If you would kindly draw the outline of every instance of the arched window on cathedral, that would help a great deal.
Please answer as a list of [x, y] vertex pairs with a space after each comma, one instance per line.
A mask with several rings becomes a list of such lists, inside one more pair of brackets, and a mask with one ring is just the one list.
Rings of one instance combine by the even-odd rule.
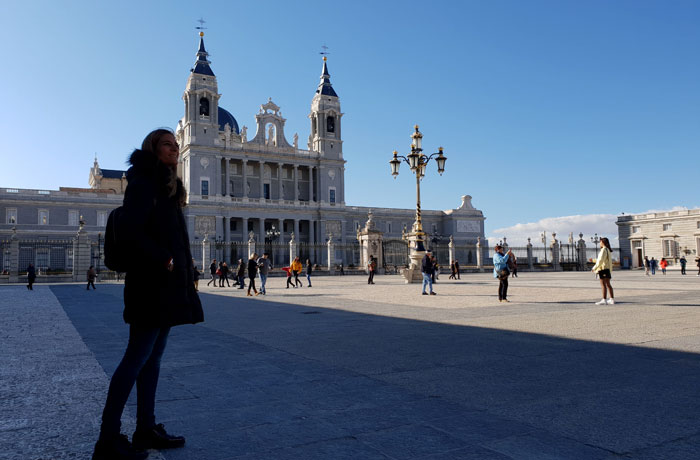
[[334, 132], [335, 128], [335, 118], [332, 116], [328, 116], [327, 119], [327, 124], [326, 129], [327, 127], [327, 132], [332, 133]]
[[209, 101], [206, 97], [202, 97], [199, 102], [200, 102], [200, 107], [199, 114], [205, 116], [209, 116], [209, 111], [210, 113], [209, 106]]

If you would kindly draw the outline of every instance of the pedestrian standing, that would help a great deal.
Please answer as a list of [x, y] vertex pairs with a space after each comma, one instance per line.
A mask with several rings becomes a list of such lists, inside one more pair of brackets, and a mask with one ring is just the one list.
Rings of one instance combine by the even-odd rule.
[[306, 264], [306, 277], [308, 282], [308, 286], [306, 287], [312, 287], [311, 280], [312, 270], [313, 272], [312, 265], [310, 259], [307, 259]]
[[36, 271], [34, 265], [30, 263], [27, 268], [27, 276], [28, 282], [27, 289], [32, 290], [33, 290], [33, 285], [36, 279]]
[[370, 255], [368, 261], [367, 267], [368, 271], [368, 284], [375, 284], [373, 280], [375, 273], [377, 265], [376, 261], [373, 255]]
[[207, 285], [208, 287], [213, 281], [215, 288], [216, 286], [216, 281], [217, 263], [216, 259], [213, 259], [212, 263], [210, 264], [210, 268], [211, 278]]
[[257, 290], [255, 284], [255, 277], [257, 276], [258, 268], [257, 261], [258, 257], [256, 253], [253, 253], [250, 257], [248, 261], [248, 274], [249, 282], [248, 287], [247, 296], [252, 296], [251, 289], [252, 289], [256, 296], [260, 294]]
[[194, 258], [192, 259], [193, 275], [193, 276], [195, 291], [198, 291], [198, 284], [201, 274], [199, 271], [197, 266], [196, 266]]
[[668, 261], [664, 258], [663, 257], [659, 263], [660, 268], [661, 268], [663, 276], [664, 275], [666, 275], [666, 269], [668, 265]]
[[649, 256], [644, 256], [644, 262], [645, 274], [646, 276], [650, 276], [651, 263], [648, 257]]
[[237, 274], [236, 276], [238, 281], [239, 287], [239, 289], [244, 289], [245, 287], [245, 277], [244, 279], [245, 274], [246, 266], [242, 258], [239, 261], [237, 269]]
[[298, 277], [302, 270], [303, 269], [302, 264], [299, 257], [295, 257], [291, 265], [292, 272], [294, 276], [294, 283], [295, 287], [302, 286], [303, 286], [303, 284], [299, 279]]
[[438, 279], [438, 274], [439, 268], [436, 257], [435, 256], [431, 256], [431, 261], [433, 265], [432, 277], [432, 281], [434, 285]]
[[682, 275], [686, 275], [686, 267], [687, 261], [685, 257], [685, 256], [682, 255], [679, 261], [681, 268], [681, 273]]
[[456, 272], [455, 263], [453, 260], [450, 265], [450, 273], [451, 273], [448, 279], [456, 279]]
[[506, 254], [504, 247], [500, 245], [496, 245], [493, 259], [494, 269], [494, 277], [499, 279], [499, 291], [498, 289], [499, 302], [510, 302], [507, 298], [508, 280], [510, 273], [508, 267], [508, 261], [510, 257], [513, 257], [513, 253], [510, 249]]
[[269, 253], [263, 253], [263, 256], [257, 260], [258, 266], [261, 282], [261, 286], [260, 291], [262, 295], [266, 295], [266, 284], [268, 273], [272, 269], [272, 265], [269, 258]]
[[[132, 251], [127, 258], [123, 319], [130, 326], [128, 344], [123, 357], [111, 379], [102, 418], [100, 433], [93, 455], [93, 460], [117, 459], [144, 460], [150, 455], [145, 450], [183, 447], [186, 438], [169, 434], [161, 424], [156, 424], [154, 407], [161, 360], [171, 327], [202, 322], [204, 318], [201, 303], [195, 290], [192, 275], [192, 256], [190, 252], [187, 226], [182, 209], [186, 203], [186, 193], [182, 182], [177, 176], [179, 148], [173, 133], [165, 129], [159, 129], [150, 133], [144, 140], [141, 148], [133, 152], [129, 160], [132, 165], [126, 173], [128, 183], [124, 196], [122, 211], [125, 243]], [[137, 388], [136, 427], [131, 443], [126, 435], [121, 434], [121, 415], [135, 383]]]
[[653, 256], [650, 261], [651, 273], [653, 275], [655, 275], [656, 270], [658, 262]]
[[[431, 255], [431, 251], [429, 249], [424, 256], [421, 262], [421, 270], [423, 278], [422, 289], [422, 295], [437, 295], [433, 290], [433, 283], [432, 278], [434, 267]], [[429, 287], [429, 293], [426, 292], [426, 285], [430, 286]]]
[[343, 276], [344, 276], [345, 272], [344, 274], [344, 267], [342, 263], [340, 265], [340, 275]]
[[509, 271], [511, 272], [511, 277], [517, 277], [517, 259], [513, 252], [509, 250], [510, 254], [510, 255], [508, 259], [508, 263], [507, 263]]
[[90, 290], [89, 289], [91, 285], [95, 291], [96, 289], [94, 282], [97, 276], [94, 266], [91, 265], [88, 270], [87, 273], [87, 285], [86, 290]]
[[455, 260], [455, 268], [457, 279], [461, 279], [460, 272], [460, 268], [458, 260]]
[[[613, 289], [611, 285], [612, 258], [611, 256], [612, 250], [608, 238], [604, 237], [600, 239], [600, 251], [597, 259], [592, 271], [598, 274], [602, 290], [602, 299], [595, 305], [615, 304]], [[608, 294], [609, 294], [609, 298], [606, 300]]]

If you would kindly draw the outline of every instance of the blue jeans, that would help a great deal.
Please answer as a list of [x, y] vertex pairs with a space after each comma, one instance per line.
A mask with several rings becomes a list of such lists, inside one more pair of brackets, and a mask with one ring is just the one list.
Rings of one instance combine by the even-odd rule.
[[166, 327], [160, 328], [142, 327], [131, 325], [128, 344], [124, 355], [111, 380], [103, 414], [100, 435], [100, 439], [113, 439], [119, 435], [121, 426], [121, 415], [135, 382], [137, 387], [137, 430], [147, 430], [155, 426], [155, 416], [154, 412], [156, 388], [158, 382], [161, 358], [165, 349], [170, 328]]
[[432, 294], [433, 290], [432, 284], [433, 284], [431, 275], [426, 273], [422, 273], [423, 277], [422, 290], [423, 293], [425, 293], [426, 284], [429, 285], [429, 289]]
[[266, 289], [265, 289], [267, 277], [267, 274], [264, 274], [260, 273], [261, 284], [261, 288], [260, 291], [264, 294], [266, 293]]
[[308, 274], [306, 276], [308, 283], [309, 288], [311, 285], [311, 276], [312, 275]]

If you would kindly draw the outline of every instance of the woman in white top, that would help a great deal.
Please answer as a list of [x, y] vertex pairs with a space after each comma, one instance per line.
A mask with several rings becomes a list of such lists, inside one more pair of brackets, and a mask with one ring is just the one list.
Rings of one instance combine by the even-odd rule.
[[[600, 246], [601, 248], [597, 259], [592, 271], [598, 275], [602, 289], [602, 299], [595, 305], [615, 304], [613, 289], [611, 285], [612, 258], [611, 256], [612, 250], [608, 238], [604, 237], [600, 239]], [[608, 292], [609, 292], [609, 299], [606, 300]]]

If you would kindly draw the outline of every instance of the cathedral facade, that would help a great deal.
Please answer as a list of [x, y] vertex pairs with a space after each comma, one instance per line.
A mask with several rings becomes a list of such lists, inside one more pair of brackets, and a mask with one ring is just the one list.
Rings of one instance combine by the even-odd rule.
[[[185, 211], [190, 239], [229, 242], [248, 241], [251, 236], [259, 242], [274, 232], [278, 243], [287, 243], [293, 236], [300, 243], [323, 244], [330, 236], [336, 243], [353, 243], [371, 211], [377, 230], [382, 231], [385, 239], [400, 239], [406, 228], [410, 230], [415, 218], [415, 209], [374, 208], [351, 206], [346, 203], [344, 176], [346, 162], [343, 151], [343, 114], [339, 97], [332, 85], [325, 57], [318, 87], [310, 96], [310, 133], [303, 149], [296, 133], [290, 142], [285, 133], [285, 121], [280, 108], [270, 99], [261, 105], [257, 114], [254, 133], [238, 123], [234, 116], [221, 106], [217, 82], [201, 34], [195, 63], [190, 72], [183, 95], [184, 114], [177, 124], [175, 134], [182, 151], [178, 172], [187, 190], [188, 202]], [[13, 231], [19, 238], [64, 238], [74, 236], [81, 220], [87, 232], [94, 236], [103, 231], [109, 211], [120, 204], [126, 184], [124, 171], [101, 169], [96, 159], [89, 176], [89, 188], [62, 188], [58, 191], [0, 189], [0, 239], [7, 239]], [[446, 210], [421, 210], [424, 232], [447, 240], [451, 236], [457, 245], [475, 245], [479, 236], [484, 241], [484, 214], [472, 206], [470, 196], [465, 195], [457, 208]]]

